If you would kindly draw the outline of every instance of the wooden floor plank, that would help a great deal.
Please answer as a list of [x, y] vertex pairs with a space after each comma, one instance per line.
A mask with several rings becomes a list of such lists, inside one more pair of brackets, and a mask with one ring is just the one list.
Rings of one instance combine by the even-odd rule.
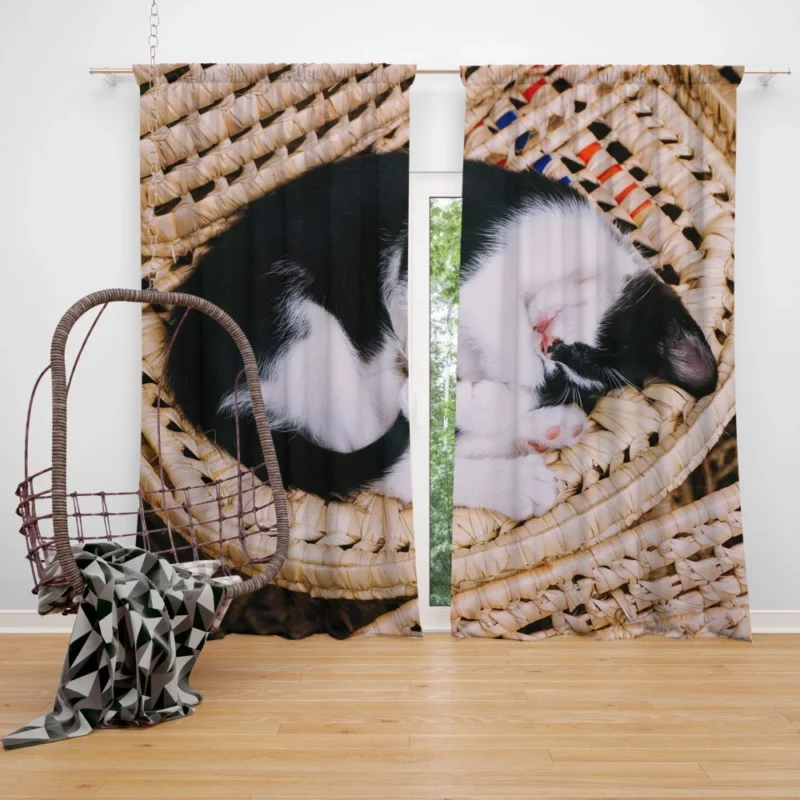
[[[372, 639], [338, 642], [321, 636], [297, 642], [270, 638], [233, 636], [207, 644], [192, 679], [206, 697], [194, 716], [149, 728], [98, 731], [83, 739], [0, 753], [0, 798], [290, 798], [340, 800], [417, 798], [488, 799], [533, 798], [691, 800], [718, 798], [800, 798], [800, 636], [759, 636], [753, 645], [722, 640], [677, 642], [661, 639], [600, 643], [575, 638], [532, 644], [474, 640], [454, 642], [441, 635], [418, 640]], [[0, 734], [26, 723], [51, 706], [67, 639], [64, 635], [0, 636]]]

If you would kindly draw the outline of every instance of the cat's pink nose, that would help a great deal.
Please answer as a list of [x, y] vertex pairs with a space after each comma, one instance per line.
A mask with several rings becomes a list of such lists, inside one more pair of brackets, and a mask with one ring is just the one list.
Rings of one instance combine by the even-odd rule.
[[541, 316], [532, 327], [541, 335], [541, 347], [543, 352], [548, 352], [551, 346], [559, 340], [549, 335], [548, 331], [557, 316], [559, 312], [557, 311]]
[[542, 315], [534, 324], [534, 328], [544, 335], [547, 333], [547, 330], [554, 321], [560, 312], [557, 310]]

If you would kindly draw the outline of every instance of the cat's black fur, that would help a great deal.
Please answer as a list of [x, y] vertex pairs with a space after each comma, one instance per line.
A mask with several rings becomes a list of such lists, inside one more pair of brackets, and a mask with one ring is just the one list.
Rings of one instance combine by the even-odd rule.
[[[651, 272], [643, 272], [627, 282], [619, 302], [609, 309], [599, 333], [597, 347], [591, 347], [582, 343], [566, 344], [558, 342], [548, 352], [554, 360], [569, 367], [581, 376], [602, 383], [604, 392], [627, 383], [641, 389], [647, 377], [659, 377], [683, 388], [696, 397], [701, 397], [714, 391], [718, 378], [716, 362], [698, 326], [672, 289]], [[587, 410], [593, 406], [600, 393], [583, 390], [581, 396], [583, 408]], [[555, 375], [543, 389], [557, 398], [559, 377]]]
[[[260, 365], [268, 370], [271, 361], [304, 333], [287, 312], [286, 297], [296, 289], [337, 317], [360, 356], [367, 357], [377, 348], [390, 322], [382, 295], [382, 263], [389, 248], [402, 241], [401, 277], [407, 277], [408, 156], [400, 152], [378, 156], [361, 156], [313, 169], [249, 205], [235, 224], [217, 238], [180, 290], [209, 299], [233, 317], [249, 338]], [[173, 395], [186, 418], [226, 451], [236, 454], [233, 416], [219, 412], [219, 403], [232, 389], [243, 364], [231, 339], [212, 320], [198, 314], [189, 314], [173, 340], [165, 375]], [[298, 431], [272, 431], [284, 484], [325, 497], [347, 495], [381, 477], [408, 448], [410, 426], [402, 414], [382, 437], [356, 452], [340, 453], [323, 448]], [[241, 461], [250, 467], [263, 462], [252, 415], [241, 415]], [[174, 332], [184, 313], [178, 307], [171, 316], [170, 329]]]

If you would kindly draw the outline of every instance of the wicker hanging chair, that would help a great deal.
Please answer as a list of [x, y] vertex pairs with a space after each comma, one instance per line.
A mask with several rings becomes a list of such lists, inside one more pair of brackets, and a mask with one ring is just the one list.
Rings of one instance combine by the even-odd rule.
[[[714, 67], [488, 67], [463, 70], [468, 96], [466, 158], [496, 163], [513, 170], [538, 169], [554, 179], [568, 180], [634, 239], [653, 268], [673, 286], [703, 330], [719, 364], [719, 381], [715, 393], [697, 401], [676, 386], [653, 381], [640, 392], [628, 387], [603, 396], [590, 416], [590, 430], [576, 446], [547, 456], [563, 485], [558, 504], [545, 516], [518, 523], [478, 509], [456, 509], [453, 531], [452, 618], [454, 634], [527, 639], [572, 632], [621, 637], [659, 628], [671, 634], [748, 636], [747, 601], [740, 536], [738, 484], [707, 485], [709, 495], [689, 504], [674, 493], [703, 462], [734, 416], [733, 264], [736, 72], [726, 81]], [[655, 518], [631, 529], [645, 514]]]
[[[156, 66], [156, 78], [152, 85], [150, 65], [133, 67], [141, 92], [141, 184], [143, 280], [152, 278], [159, 291], [177, 290], [217, 236], [233, 223], [238, 212], [247, 204], [314, 167], [366, 151], [386, 152], [407, 146], [409, 131], [409, 93], [414, 67], [359, 64], [312, 66], [299, 64], [245, 65], [172, 64]], [[417, 597], [412, 510], [392, 498], [366, 493], [347, 501], [327, 501], [294, 489], [288, 493], [291, 533], [287, 560], [272, 583], [289, 590], [329, 599], [382, 600]], [[213, 481], [237, 468], [236, 459], [214, 447], [202, 433], [191, 428], [175, 408], [158, 418], [156, 408], [165, 350], [165, 314], [152, 306], [144, 312], [143, 370], [148, 379], [143, 388], [143, 439], [150, 456], [142, 459], [141, 486], [165, 489], [183, 482]], [[419, 622], [415, 599], [362, 632], [408, 633]], [[147, 133], [153, 102], [159, 124], [154, 134]], [[254, 561], [241, 567], [246, 574], [258, 575], [262, 565]], [[155, 180], [157, 195], [155, 214], [149, 209], [150, 187]], [[151, 177], [153, 147], [158, 171]], [[160, 441], [161, 459], [151, 457]], [[161, 390], [162, 401], [169, 403], [169, 394]], [[149, 236], [154, 222], [155, 247]], [[166, 486], [158, 474], [163, 469]]]
[[[253, 350], [241, 329], [225, 312], [207, 301], [188, 294], [124, 289], [108, 289], [86, 296], [71, 307], [60, 320], [52, 340], [50, 365], [38, 377], [30, 399], [25, 436], [25, 477], [17, 489], [18, 509], [34, 579], [34, 593], [44, 586], [69, 585], [71, 605], [63, 606], [64, 613], [76, 611], [83, 595], [84, 581], [75, 559], [72, 544], [95, 541], [114, 541], [129, 545], [136, 543], [149, 551], [176, 561], [190, 553], [194, 560], [211, 557], [220, 560], [222, 574], [235, 580], [226, 582], [226, 599], [234, 599], [258, 590], [275, 577], [285, 562], [289, 541], [289, 522], [285, 494], [263, 402], [255, 405], [253, 413], [270, 487], [261, 486], [252, 471], [238, 465], [219, 474], [214, 480], [193, 481], [194, 474], [172, 475], [168, 484], [156, 460], [147, 471], [161, 472], [159, 480], [146, 482], [136, 492], [67, 492], [67, 395], [74, 371], [88, 340], [107, 305], [115, 302], [184, 307], [209, 316], [223, 327], [235, 343], [241, 355], [247, 387], [254, 397], [261, 397], [260, 378]], [[31, 474], [28, 457], [31, 412], [37, 388], [49, 370], [52, 380], [52, 466]], [[84, 340], [68, 380], [66, 375], [65, 350], [69, 333], [80, 317], [96, 306], [102, 307]], [[171, 417], [172, 410], [158, 402], [153, 410], [158, 420]], [[48, 568], [53, 557], [61, 568], [56, 576]], [[159, 519], [158, 525], [146, 524], [146, 518], [154, 513]], [[236, 573], [253, 575], [241, 582]]]

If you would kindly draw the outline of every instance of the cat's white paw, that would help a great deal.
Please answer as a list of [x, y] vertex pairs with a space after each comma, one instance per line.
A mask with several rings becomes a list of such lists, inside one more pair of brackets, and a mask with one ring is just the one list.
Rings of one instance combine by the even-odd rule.
[[556, 476], [538, 455], [532, 454], [509, 460], [514, 477], [507, 483], [506, 490], [498, 499], [503, 508], [496, 508], [514, 520], [523, 520], [544, 515], [555, 505], [559, 491], [559, 483]]
[[547, 466], [541, 456], [535, 453], [514, 457], [492, 458], [470, 458], [461, 456], [456, 452], [454, 499], [455, 505], [461, 507], [482, 508], [497, 512], [516, 520], [523, 520], [546, 513], [555, 505], [560, 487], [556, 475]]
[[517, 430], [520, 441], [519, 447], [523, 452], [553, 450], [576, 445], [588, 427], [588, 417], [581, 408], [571, 406], [561, 406], [543, 407], [523, 412], [520, 417]]

